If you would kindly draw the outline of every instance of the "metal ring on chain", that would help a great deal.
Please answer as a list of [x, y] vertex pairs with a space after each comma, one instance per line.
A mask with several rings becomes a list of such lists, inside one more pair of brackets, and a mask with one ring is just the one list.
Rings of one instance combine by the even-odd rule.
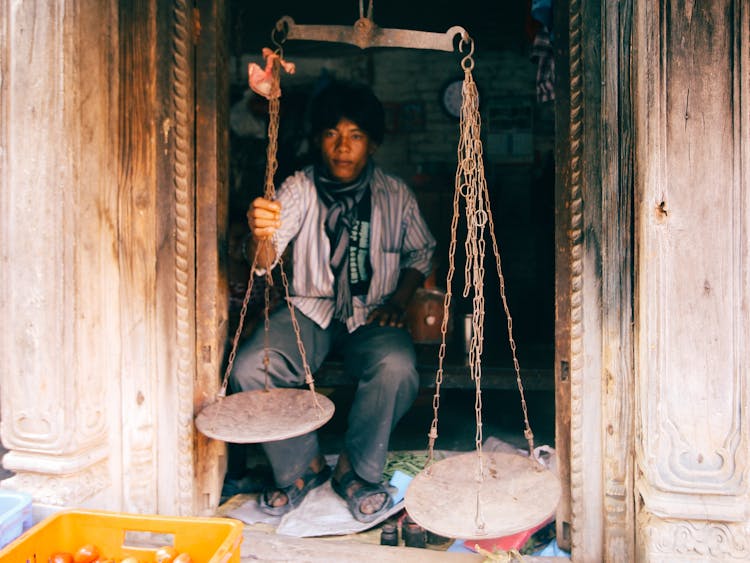
[[465, 161], [461, 163], [464, 175], [470, 176], [476, 173], [477, 163], [473, 161]]
[[484, 227], [488, 220], [488, 216], [485, 210], [479, 209], [474, 216], [474, 224], [478, 227]]

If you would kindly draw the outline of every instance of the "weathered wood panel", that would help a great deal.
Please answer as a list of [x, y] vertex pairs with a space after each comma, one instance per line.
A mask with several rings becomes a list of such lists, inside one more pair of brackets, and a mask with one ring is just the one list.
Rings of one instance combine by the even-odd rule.
[[122, 495], [124, 510], [170, 514], [192, 514], [196, 512], [194, 460], [193, 394], [195, 382], [195, 233], [193, 52], [194, 48], [192, 6], [184, 1], [119, 2], [120, 51], [119, 74], [122, 78], [119, 94], [120, 117], [119, 154], [120, 219], [119, 224], [123, 360], [120, 373], [123, 490]]
[[4, 2], [0, 2], [0, 219], [0, 316], [6, 321], [0, 339], [3, 444], [10, 449], [2, 463], [17, 475], [3, 485], [30, 491], [37, 502], [55, 505], [107, 502], [101, 495], [111, 484], [107, 459], [113, 416], [108, 407], [108, 383], [119, 361], [117, 287], [115, 146], [112, 141], [116, 114], [112, 100], [118, 82], [112, 75], [116, 32], [110, 25], [113, 15], [109, 4], [85, 9], [65, 2]]
[[571, 281], [571, 246], [568, 234], [571, 222], [571, 212], [569, 182], [571, 172], [570, 147], [569, 139], [571, 132], [571, 98], [569, 94], [570, 75], [569, 24], [569, 0], [557, 3], [558, 8], [555, 12], [555, 32], [556, 96], [555, 100], [556, 122], [556, 147], [555, 158], [556, 170], [555, 193], [555, 365], [555, 446], [558, 458], [558, 470], [562, 486], [562, 493], [556, 516], [556, 534], [559, 545], [566, 550], [571, 549], [570, 439], [571, 400], [570, 377]]
[[153, 2], [119, 2], [119, 63], [118, 74], [121, 78], [118, 100], [119, 118], [118, 220], [121, 322], [122, 359], [118, 374], [121, 420], [118, 428], [121, 441], [121, 449], [114, 465], [122, 468], [122, 507], [125, 511], [155, 513], [158, 508], [157, 496], [158, 450], [156, 440], [158, 430], [157, 377], [158, 369], [157, 348], [154, 336], [157, 329], [155, 302], [157, 298], [156, 285], [156, 189], [158, 117], [155, 113], [156, 83], [156, 14]]
[[17, 475], [3, 485], [30, 491], [37, 502], [59, 506], [87, 506], [139, 512], [195, 514], [204, 498], [196, 496], [193, 414], [196, 382], [194, 41], [193, 4], [180, 0], [153, 3], [116, 1], [84, 7], [70, 2], [0, 2], [0, 112], [0, 230], [0, 311], [9, 322], [0, 337], [0, 353], [5, 364], [2, 371], [2, 438], [9, 451], [2, 463]]
[[578, 561], [600, 561], [603, 556], [603, 504], [602, 367], [601, 360], [602, 338], [601, 249], [602, 221], [601, 210], [602, 187], [600, 143], [601, 123], [601, 88], [602, 70], [601, 5], [597, 3], [570, 1], [570, 145], [570, 221], [568, 234], [571, 246], [571, 326], [570, 331], [571, 453], [572, 547], [573, 558]]
[[157, 94], [155, 101], [159, 118], [156, 215], [157, 235], [156, 269], [158, 298], [155, 303], [159, 327], [157, 335], [159, 348], [158, 382], [159, 426], [158, 441], [160, 466], [159, 471], [159, 513], [196, 514], [195, 467], [194, 391], [196, 383], [196, 332], [195, 165], [195, 36], [194, 3], [187, 0], [163, 0], [157, 3], [157, 35], [155, 39], [158, 63], [156, 69]]
[[633, 560], [634, 550], [633, 463], [631, 444], [633, 439], [632, 286], [632, 238], [631, 234], [632, 134], [629, 81], [631, 2], [587, 4], [571, 0], [561, 15], [556, 5], [556, 64], [558, 87], [557, 109], [556, 284], [556, 342], [557, 426], [556, 447], [561, 460], [561, 475], [569, 485], [557, 515], [558, 542], [571, 550], [574, 561]]
[[676, 1], [667, 4], [639, 3], [636, 12], [637, 98], [636, 222], [637, 226], [636, 345], [640, 433], [637, 489], [643, 501], [639, 514], [639, 553], [643, 560], [671, 560], [700, 557], [726, 561], [746, 559], [748, 539], [748, 333], [748, 239], [748, 161], [748, 81], [749, 17], [747, 3], [737, 0], [709, 2]]
[[574, 561], [601, 561], [603, 547], [602, 394], [600, 354], [602, 345], [601, 334], [601, 156], [599, 152], [601, 109], [601, 85], [600, 64], [591, 61], [601, 61], [601, 17], [599, 5], [570, 0], [557, 20], [561, 25], [555, 30], [560, 73], [557, 78], [561, 97], [557, 102], [558, 158], [556, 212], [556, 292], [557, 314], [556, 320], [557, 420], [557, 447], [562, 447], [562, 475], [569, 483], [569, 496], [563, 498], [557, 521], [558, 533], [563, 545], [570, 548]]
[[601, 142], [600, 146], [602, 187], [601, 219], [602, 239], [602, 398], [604, 506], [604, 561], [635, 561], [634, 460], [632, 446], [634, 439], [634, 405], [632, 277], [633, 273], [632, 232], [633, 134], [630, 67], [631, 63], [631, 36], [633, 0], [620, 1], [603, 3], [602, 20], [602, 58], [604, 62], [602, 81]]
[[[221, 380], [228, 321], [228, 265], [227, 261], [228, 203], [228, 107], [229, 103], [226, 49], [225, 5], [222, 1], [202, 0], [197, 3], [196, 74], [196, 327], [196, 385], [194, 391], [194, 405], [197, 412], [214, 399]], [[219, 504], [226, 456], [224, 443], [196, 433], [195, 443], [197, 507], [199, 511], [211, 514]]]

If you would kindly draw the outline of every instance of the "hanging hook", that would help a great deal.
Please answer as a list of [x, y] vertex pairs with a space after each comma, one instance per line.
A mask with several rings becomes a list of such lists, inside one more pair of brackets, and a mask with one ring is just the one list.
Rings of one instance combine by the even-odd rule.
[[463, 53], [464, 45], [470, 45], [471, 49], [470, 55], [473, 54], [473, 41], [466, 30], [462, 30], [460, 34], [460, 41], [458, 46], [459, 52]]
[[461, 39], [458, 46], [459, 52], [464, 53], [464, 45], [469, 45], [469, 51], [467, 55], [462, 58], [461, 65], [462, 69], [466, 72], [473, 70], [474, 64], [473, 58], [474, 50], [474, 40], [470, 37], [465, 30], [461, 35]]
[[283, 44], [286, 41], [289, 29], [289, 18], [285, 16], [277, 21], [271, 32], [271, 40], [276, 47], [276, 51], [281, 57], [283, 54]]

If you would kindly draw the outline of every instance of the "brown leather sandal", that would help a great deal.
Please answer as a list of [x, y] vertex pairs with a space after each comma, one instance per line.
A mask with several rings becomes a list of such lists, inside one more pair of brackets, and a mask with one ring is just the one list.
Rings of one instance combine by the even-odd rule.
[[[393, 506], [393, 498], [382, 483], [371, 483], [362, 479], [352, 470], [345, 473], [339, 481], [332, 479], [331, 484], [334, 491], [345, 500], [352, 515], [357, 521], [364, 523], [369, 523], [378, 519]], [[378, 494], [385, 494], [384, 501], [378, 509], [369, 514], [362, 512], [360, 507], [363, 500], [369, 497]]]
[[[258, 497], [258, 503], [260, 511], [273, 516], [282, 516], [300, 505], [303, 500], [308, 493], [315, 488], [322, 485], [330, 478], [332, 471], [329, 465], [324, 465], [323, 469], [316, 473], [309, 467], [300, 478], [303, 482], [302, 488], [296, 487], [297, 480], [287, 487], [266, 488]], [[280, 492], [287, 496], [287, 501], [284, 505], [273, 506], [269, 499], [275, 492]]]

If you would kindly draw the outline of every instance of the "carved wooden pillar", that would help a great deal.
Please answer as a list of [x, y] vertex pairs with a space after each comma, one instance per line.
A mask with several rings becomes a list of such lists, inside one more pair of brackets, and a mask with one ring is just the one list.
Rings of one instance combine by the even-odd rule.
[[556, 187], [556, 444], [565, 491], [556, 516], [558, 543], [569, 549], [575, 562], [633, 561], [634, 545], [632, 430], [633, 426], [632, 311], [630, 305], [632, 293], [630, 190], [631, 175], [628, 82], [628, 44], [629, 2], [589, 2], [570, 0], [555, 3], [557, 176]]
[[635, 25], [637, 158], [636, 163], [636, 371], [639, 400], [636, 489], [638, 494], [638, 561], [747, 561], [750, 551], [750, 492], [748, 488], [749, 371], [750, 225], [750, 105], [750, 11], [746, 2], [735, 0], [696, 2], [685, 0], [667, 3], [637, 2]]
[[35, 501], [55, 505], [104, 504], [115, 477], [108, 462], [112, 438], [112, 409], [119, 413], [110, 382], [118, 380], [121, 347], [117, 329], [120, 316], [118, 288], [115, 146], [112, 141], [116, 123], [112, 103], [113, 85], [112, 14], [106, 2], [83, 10], [66, 2], [0, 2], [0, 45], [2, 49], [0, 125], [0, 232], [0, 316], [5, 322], [0, 337], [3, 442], [9, 450], [2, 463], [17, 474], [8, 485], [33, 492]]
[[[0, 332], [2, 441], [9, 450], [2, 464], [17, 474], [2, 485], [31, 492], [37, 505], [84, 506], [143, 513], [190, 514], [210, 512], [218, 504], [221, 447], [196, 437], [193, 423], [194, 409], [216, 390], [223, 338], [220, 327], [196, 334], [195, 51], [198, 14], [190, 2], [175, 0], [86, 3], [0, 0], [0, 316], [6, 323]], [[210, 299], [212, 288], [221, 288], [215, 249], [213, 262], [205, 267], [201, 311], [213, 310], [211, 319], [221, 319], [223, 298]], [[202, 200], [215, 207], [222, 181], [207, 182]], [[203, 233], [216, 238], [222, 223], [204, 210]], [[196, 347], [203, 351], [200, 378], [196, 376]], [[215, 20], [223, 16], [223, 1], [212, 5]], [[213, 136], [203, 141], [204, 147], [218, 142]]]

